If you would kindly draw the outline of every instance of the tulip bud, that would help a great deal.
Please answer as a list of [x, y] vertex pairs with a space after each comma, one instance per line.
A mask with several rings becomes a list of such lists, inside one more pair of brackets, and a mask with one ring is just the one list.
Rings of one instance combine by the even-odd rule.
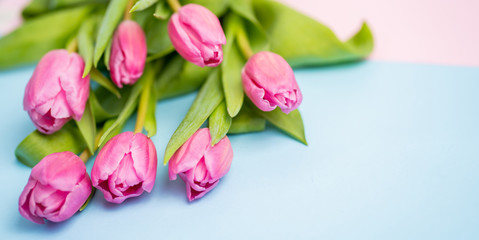
[[287, 114], [297, 108], [302, 101], [302, 95], [296, 80], [292, 69], [288, 63], [279, 55], [271, 52], [259, 52], [252, 56], [245, 65], [242, 71], [242, 79], [244, 90], [247, 95], [257, 107], [263, 111], [272, 111], [278, 106], [283, 112]]
[[233, 156], [231, 144], [227, 136], [226, 136], [215, 145], [211, 147], [211, 136], [208, 128], [200, 129], [181, 146], [172, 157], [169, 162], [169, 176], [170, 180], [175, 180], [177, 173], [186, 184], [186, 189], [188, 200], [192, 201], [200, 198], [215, 187], [223, 176], [229, 171]]
[[71, 152], [60, 152], [51, 154], [42, 159], [32, 170], [30, 177], [19, 199], [19, 211], [22, 216], [31, 221], [40, 224], [44, 224], [44, 219], [56, 222], [64, 221], [72, 216], [77, 212], [86, 201], [91, 193], [92, 187], [85, 165], [79, 157]]
[[146, 40], [144, 32], [139, 24], [131, 20], [126, 20], [119, 25], [114, 35], [109, 63], [112, 81], [120, 88], [122, 88], [123, 84], [130, 85], [134, 84], [139, 79], [143, 73], [147, 52]]
[[124, 132], [114, 137], [109, 141], [105, 145], [100, 151], [94, 163], [91, 174], [93, 186], [102, 191], [106, 200], [113, 203], [121, 203], [128, 198], [141, 195], [144, 191], [151, 192], [154, 185], [157, 168], [157, 156], [155, 147], [152, 141], [142, 133]]
[[82, 78], [84, 66], [84, 62], [80, 55], [63, 50], [53, 50], [42, 57], [25, 89], [23, 105], [35, 125], [40, 132], [47, 134], [51, 134], [61, 129], [64, 124], [69, 121], [72, 117], [76, 120], [81, 120], [89, 94], [89, 76]]
[[168, 30], [171, 41], [177, 52], [185, 59], [201, 67], [207, 66], [212, 67], [216, 67], [221, 63], [223, 58], [222, 45], [226, 44], [226, 38], [218, 18], [213, 13], [203, 6], [195, 4], [188, 4], [180, 8], [178, 12], [172, 15], [168, 24]]

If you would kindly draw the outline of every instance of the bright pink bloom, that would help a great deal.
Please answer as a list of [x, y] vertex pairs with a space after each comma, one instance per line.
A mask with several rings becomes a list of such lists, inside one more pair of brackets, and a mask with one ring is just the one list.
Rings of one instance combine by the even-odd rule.
[[172, 15], [168, 24], [168, 30], [171, 41], [177, 52], [185, 59], [201, 67], [207, 66], [212, 67], [218, 66], [222, 62], [223, 58], [222, 45], [226, 44], [226, 38], [218, 18], [209, 10], [201, 5], [193, 4], [188, 4], [180, 8], [178, 12]]
[[89, 94], [89, 76], [82, 78], [84, 67], [84, 62], [80, 55], [63, 50], [53, 50], [42, 57], [25, 89], [23, 105], [35, 125], [40, 132], [47, 134], [51, 134], [62, 128], [63, 125], [73, 117], [76, 120], [81, 120]]
[[155, 147], [152, 141], [142, 133], [124, 132], [114, 137], [109, 141], [105, 145], [100, 151], [94, 163], [91, 174], [93, 186], [102, 191], [106, 200], [113, 203], [121, 203], [128, 198], [141, 195], [144, 191], [151, 192], [154, 185], [157, 169], [157, 156]]
[[134, 84], [139, 79], [143, 73], [147, 52], [146, 40], [144, 32], [139, 24], [131, 20], [126, 20], [119, 25], [114, 35], [113, 40], [109, 64], [112, 80], [119, 88], [123, 88], [123, 84], [130, 85]]
[[287, 114], [297, 108], [302, 101], [302, 95], [296, 80], [292, 69], [288, 63], [279, 55], [271, 52], [260, 52], [253, 55], [247, 62], [242, 71], [242, 78], [244, 90], [247, 95], [257, 107], [263, 111], [272, 111], [278, 106], [283, 112]]
[[19, 211], [22, 216], [31, 221], [40, 224], [44, 224], [44, 219], [56, 222], [64, 221], [72, 216], [77, 212], [86, 201], [91, 193], [92, 187], [85, 165], [79, 157], [71, 152], [60, 152], [51, 154], [42, 159], [32, 170], [30, 177], [19, 199]]
[[188, 200], [191, 201], [200, 198], [215, 187], [223, 176], [229, 171], [233, 156], [231, 144], [227, 136], [226, 136], [214, 146], [211, 146], [211, 136], [208, 128], [201, 128], [181, 146], [172, 157], [169, 162], [169, 176], [170, 180], [175, 180], [177, 173], [186, 184], [186, 189]]

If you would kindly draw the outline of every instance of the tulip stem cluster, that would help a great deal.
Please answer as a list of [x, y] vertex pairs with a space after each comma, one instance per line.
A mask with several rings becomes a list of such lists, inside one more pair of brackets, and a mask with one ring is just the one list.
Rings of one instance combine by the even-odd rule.
[[238, 44], [241, 51], [245, 59], [249, 59], [254, 53], [251, 47], [246, 33], [244, 29], [243, 28], [239, 28], [238, 30], [237, 37]]
[[167, 0], [168, 4], [174, 12], [178, 12], [181, 7], [181, 5], [178, 0]]
[[145, 121], [146, 115], [148, 110], [148, 106], [151, 93], [151, 89], [153, 84], [154, 77], [153, 79], [152, 73], [148, 72], [144, 74], [147, 75], [145, 81], [146, 79], [145, 85], [142, 90], [142, 91], [138, 106], [137, 115], [134, 132], [136, 133], [140, 133], [142, 132]]

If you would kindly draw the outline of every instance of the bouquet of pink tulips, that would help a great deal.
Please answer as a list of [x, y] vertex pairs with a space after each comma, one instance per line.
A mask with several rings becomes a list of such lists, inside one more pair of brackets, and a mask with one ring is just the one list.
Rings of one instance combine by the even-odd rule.
[[[29, 179], [19, 199], [19, 214], [36, 223], [44, 223], [45, 219], [56, 222], [66, 220], [85, 207], [97, 188], [101, 191], [106, 201], [119, 204], [129, 198], [138, 196], [153, 189], [157, 170], [157, 150], [150, 137], [157, 133], [155, 109], [156, 102], [198, 90], [196, 99], [172, 136], [164, 152], [163, 163], [168, 166], [170, 180], [175, 180], [178, 176], [185, 182], [187, 199], [191, 201], [200, 198], [213, 189], [229, 170], [233, 157], [233, 150], [227, 135], [263, 131], [267, 123], [306, 145], [306, 140], [299, 108], [303, 98], [291, 67], [328, 65], [364, 59], [373, 49], [373, 36], [366, 24], [348, 41], [342, 42], [325, 26], [277, 2], [270, 0], [85, 0], [60, 1], [34, 0], [22, 11], [26, 22], [11, 34], [0, 38], [0, 69], [7, 68], [39, 61], [32, 76], [25, 89], [23, 106], [37, 129], [25, 138], [14, 151], [19, 161], [33, 168]], [[136, 110], [136, 123], [134, 132], [122, 132], [125, 123]], [[84, 163], [96, 155], [90, 176]]]

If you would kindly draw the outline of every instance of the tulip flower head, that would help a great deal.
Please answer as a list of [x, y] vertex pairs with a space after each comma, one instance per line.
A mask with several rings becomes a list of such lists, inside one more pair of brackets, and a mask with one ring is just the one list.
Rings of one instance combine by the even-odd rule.
[[227, 136], [226, 136], [215, 145], [211, 147], [211, 136], [208, 128], [200, 129], [181, 146], [172, 157], [169, 162], [169, 176], [170, 180], [175, 180], [177, 173], [186, 184], [187, 199], [190, 201], [200, 198], [215, 187], [223, 176], [229, 171], [233, 156], [231, 144]]
[[180, 8], [178, 12], [172, 15], [168, 24], [168, 32], [172, 43], [178, 53], [185, 59], [201, 67], [207, 66], [212, 67], [216, 67], [221, 63], [223, 58], [222, 45], [226, 44], [226, 38], [218, 18], [209, 10], [201, 5], [193, 4], [188, 4]]
[[94, 163], [91, 174], [93, 186], [102, 191], [106, 200], [113, 203], [121, 203], [128, 198], [141, 195], [144, 191], [151, 192], [155, 180], [157, 168], [157, 156], [155, 147], [152, 141], [142, 133], [124, 132], [114, 137], [109, 141], [105, 145], [100, 151]]
[[40, 132], [47, 134], [51, 134], [61, 129], [63, 125], [71, 119], [80, 120], [83, 114], [89, 94], [89, 76], [82, 78], [84, 66], [84, 62], [80, 55], [63, 50], [53, 50], [42, 57], [25, 89], [23, 104], [25, 112], [27, 111], [34, 124]]
[[271, 111], [278, 107], [285, 113], [289, 113], [298, 107], [302, 101], [302, 95], [296, 80], [292, 69], [288, 63], [279, 55], [271, 52], [260, 52], [253, 55], [247, 62], [242, 71], [242, 79], [244, 90], [247, 95], [257, 107], [263, 111]]
[[143, 73], [147, 54], [146, 37], [140, 25], [134, 21], [130, 20], [124, 20], [118, 27], [113, 38], [112, 46], [109, 63], [112, 80], [119, 88], [123, 88], [123, 84], [130, 85], [134, 84], [139, 79]]
[[35, 223], [44, 224], [44, 219], [56, 222], [64, 221], [72, 216], [77, 212], [86, 201], [91, 193], [92, 187], [85, 165], [79, 157], [71, 152], [60, 152], [51, 154], [42, 159], [32, 170], [30, 177], [19, 199], [19, 211], [22, 216]]

